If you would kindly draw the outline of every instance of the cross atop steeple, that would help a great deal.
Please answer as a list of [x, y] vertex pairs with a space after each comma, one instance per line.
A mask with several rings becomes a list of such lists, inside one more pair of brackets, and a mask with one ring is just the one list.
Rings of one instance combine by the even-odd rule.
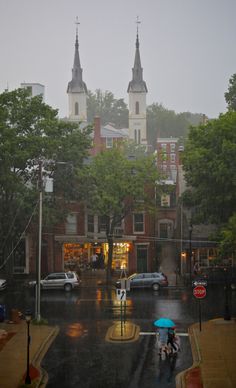
[[139, 24], [141, 24], [141, 21], [139, 20], [139, 16], [136, 17], [137, 30], [137, 34], [138, 36], [139, 28]]
[[76, 35], [78, 35], [78, 27], [80, 23], [78, 19], [78, 16], [76, 16], [76, 22], [75, 20], [76, 28]]

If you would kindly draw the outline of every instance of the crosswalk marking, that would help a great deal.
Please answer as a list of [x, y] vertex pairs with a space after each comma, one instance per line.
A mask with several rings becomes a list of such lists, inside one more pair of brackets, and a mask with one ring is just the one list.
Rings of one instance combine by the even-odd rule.
[[[156, 335], [159, 333], [153, 332], [140, 332], [139, 335]], [[185, 332], [186, 333], [182, 332], [182, 333], [177, 332], [176, 335], [184, 337], [185, 336], [189, 336], [189, 334]]]

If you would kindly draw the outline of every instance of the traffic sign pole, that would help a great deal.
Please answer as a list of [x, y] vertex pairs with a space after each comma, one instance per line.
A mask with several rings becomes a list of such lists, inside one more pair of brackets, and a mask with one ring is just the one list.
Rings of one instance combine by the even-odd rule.
[[199, 329], [201, 333], [201, 299], [199, 299]]
[[193, 290], [193, 295], [197, 298], [199, 303], [198, 302], [199, 312], [199, 327], [201, 333], [201, 327], [202, 327], [201, 323], [202, 319], [201, 314], [201, 299], [203, 299], [206, 295], [206, 289], [204, 285], [197, 283], [199, 284], [195, 284], [195, 286]]

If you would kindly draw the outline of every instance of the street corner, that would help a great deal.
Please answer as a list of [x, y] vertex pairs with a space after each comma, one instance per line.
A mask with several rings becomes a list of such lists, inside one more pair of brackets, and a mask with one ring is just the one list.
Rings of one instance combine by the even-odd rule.
[[[47, 371], [41, 367], [41, 362], [50, 347], [57, 336], [59, 332], [59, 326], [37, 325], [33, 325], [34, 327], [32, 337], [35, 336], [35, 343], [36, 347], [35, 352], [33, 356], [32, 361], [29, 367], [29, 371], [32, 383], [36, 385], [34, 386], [46, 387], [48, 379]], [[24, 386], [25, 376], [25, 372], [19, 385], [19, 388]]]
[[108, 342], [116, 343], [133, 342], [138, 340], [139, 339], [140, 327], [136, 325], [131, 322], [124, 322], [126, 323], [117, 322], [108, 329], [106, 334], [105, 339]]
[[193, 365], [193, 366], [177, 374], [176, 379], [176, 388], [203, 388], [203, 384], [201, 374], [201, 370], [199, 366], [195, 365]]

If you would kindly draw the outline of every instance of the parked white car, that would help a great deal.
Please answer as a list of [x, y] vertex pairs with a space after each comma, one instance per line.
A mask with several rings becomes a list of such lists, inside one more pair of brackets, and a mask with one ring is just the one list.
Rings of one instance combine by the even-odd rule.
[[[42, 289], [62, 289], [67, 292], [69, 292], [73, 289], [77, 288], [80, 286], [81, 282], [76, 272], [70, 271], [68, 272], [63, 272], [51, 273], [41, 280], [40, 284]], [[29, 283], [29, 287], [36, 287], [36, 281], [30, 281]]]

